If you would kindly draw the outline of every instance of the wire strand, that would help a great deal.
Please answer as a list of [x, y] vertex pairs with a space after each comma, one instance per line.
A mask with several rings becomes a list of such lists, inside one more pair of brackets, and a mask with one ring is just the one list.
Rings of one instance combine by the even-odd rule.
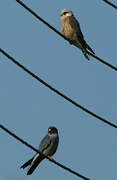
[[101, 0], [103, 1], [114, 8], [117, 9], [117, 6], [115, 5], [111, 2], [107, 0]]
[[7, 133], [22, 143], [34, 151], [41, 154], [45, 156], [45, 158], [46, 158], [53, 163], [62, 168], [79, 177], [85, 180], [92, 180], [80, 174], [73, 170], [58, 162], [53, 159], [52, 159], [49, 157], [45, 155], [38, 150], [30, 144], [25, 141], [21, 138], [19, 137], [15, 134], [2, 125], [0, 123], [0, 128], [2, 129]]
[[[68, 38], [67, 38], [63, 35], [57, 30], [47, 22], [34, 12], [34, 11], [21, 1], [20, 0], [16, 0], [16, 2], [17, 2], [23, 7], [27, 10], [34, 16], [39, 20], [42, 22], [55, 32], [63, 38], [69, 42]], [[88, 51], [86, 52], [89, 54], [97, 60], [106, 65], [114, 70], [116, 70], [117, 72], [117, 67], [114, 66], [107, 62], [95, 55], [94, 55]]]
[[79, 104], [67, 96], [62, 93], [58, 90], [53, 87], [43, 80], [38, 76], [33, 73], [28, 69], [17, 61], [15, 59], [2, 49], [0, 49], [3, 54], [14, 63], [22, 69], [29, 74], [38, 81], [47, 87], [55, 93], [62, 97], [77, 107], [81, 109], [85, 112], [96, 118], [101, 121], [115, 128], [117, 128], [117, 125], [114, 124], [105, 119], [100, 116], [89, 110], [83, 106]]

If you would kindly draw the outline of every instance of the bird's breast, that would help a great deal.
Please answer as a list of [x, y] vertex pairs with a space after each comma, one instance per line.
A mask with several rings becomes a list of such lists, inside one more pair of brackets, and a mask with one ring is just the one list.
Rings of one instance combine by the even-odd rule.
[[75, 29], [74, 29], [69, 21], [67, 22], [66, 20], [64, 23], [63, 21], [62, 28], [62, 34], [68, 38], [71, 42], [76, 41], [77, 37], [77, 35]]

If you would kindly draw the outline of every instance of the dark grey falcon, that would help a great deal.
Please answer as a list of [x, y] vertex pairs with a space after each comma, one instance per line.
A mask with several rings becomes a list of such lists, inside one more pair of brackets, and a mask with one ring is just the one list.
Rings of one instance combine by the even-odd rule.
[[[58, 146], [59, 140], [58, 131], [56, 127], [49, 127], [48, 129], [48, 133], [41, 141], [38, 149], [39, 149], [40, 152], [47, 156], [51, 157], [56, 151]], [[21, 166], [22, 169], [23, 167], [23, 169], [30, 165], [29, 170], [28, 168], [27, 175], [29, 175], [33, 173], [33, 172], [43, 159], [45, 159], [45, 158], [42, 154], [36, 153], [33, 157]]]

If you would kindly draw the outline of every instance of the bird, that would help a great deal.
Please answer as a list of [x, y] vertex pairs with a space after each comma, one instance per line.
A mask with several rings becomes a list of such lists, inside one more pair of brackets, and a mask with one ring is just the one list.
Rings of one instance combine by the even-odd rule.
[[70, 9], [65, 9], [61, 11], [60, 15], [61, 29], [61, 33], [69, 40], [70, 44], [73, 44], [79, 48], [80, 48], [87, 60], [88, 59], [89, 61], [89, 58], [87, 50], [88, 50], [92, 53], [95, 54], [93, 50], [91, 48], [86, 42], [84, 38], [83, 34], [81, 30], [80, 25], [78, 21], [75, 17], [73, 13]]
[[36, 168], [40, 163], [41, 161], [45, 159], [45, 158], [44, 154], [45, 155], [51, 158], [52, 160], [52, 157], [50, 156], [54, 155], [57, 149], [59, 141], [59, 137], [57, 128], [53, 126], [49, 127], [48, 126], [48, 131], [47, 135], [41, 140], [38, 150], [43, 154], [36, 153], [33, 157], [23, 164], [20, 168], [24, 168], [23, 169], [30, 165], [30, 166], [27, 172], [27, 175], [31, 175]]

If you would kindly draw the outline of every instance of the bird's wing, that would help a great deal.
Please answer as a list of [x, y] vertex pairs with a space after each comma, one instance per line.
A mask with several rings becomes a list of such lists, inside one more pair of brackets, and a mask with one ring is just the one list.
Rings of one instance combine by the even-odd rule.
[[84, 37], [80, 27], [80, 25], [77, 19], [73, 16], [69, 17], [68, 18], [69, 22], [73, 30], [74, 28], [75, 31], [78, 35], [79, 36], [83, 39], [84, 39]]
[[[36, 154], [33, 159], [31, 163], [31, 166], [28, 171], [27, 174], [28, 175], [32, 174], [33, 172], [40, 163], [45, 157], [41, 154], [37, 153]], [[42, 153], [45, 151], [43, 150], [46, 150], [49, 146], [51, 143], [51, 142], [50, 138], [47, 134], [42, 140], [40, 143], [39, 147], [39, 151]]]
[[83, 45], [81, 46], [84, 46], [85, 48], [86, 44], [86, 40], [85, 42], [84, 37], [80, 27], [80, 25], [76, 18], [74, 16], [73, 21], [76, 31], [79, 42]]
[[43, 153], [45, 149], [46, 149], [50, 146], [51, 142], [50, 136], [48, 135], [46, 135], [42, 140], [40, 143], [39, 147], [39, 151]]
[[86, 42], [84, 38], [83, 34], [81, 30], [80, 25], [76, 18], [74, 16], [74, 20], [73, 21], [77, 28], [76, 29], [77, 36], [79, 41], [81, 44], [83, 48], [87, 49], [93, 53], [94, 55], [95, 53], [92, 49]]

